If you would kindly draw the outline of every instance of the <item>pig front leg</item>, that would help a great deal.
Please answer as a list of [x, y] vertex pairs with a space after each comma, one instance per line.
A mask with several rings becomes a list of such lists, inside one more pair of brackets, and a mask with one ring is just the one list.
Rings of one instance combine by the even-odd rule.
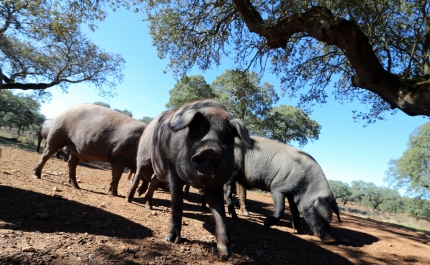
[[181, 227], [182, 223], [183, 205], [183, 193], [182, 189], [184, 184], [182, 182], [176, 174], [173, 176], [169, 176], [171, 198], [172, 216], [166, 237], [166, 240], [176, 243], [181, 243]]
[[234, 181], [228, 181], [224, 186], [224, 194], [228, 209], [228, 213], [230, 214], [233, 219], [237, 219], [238, 217], [235, 211], [234, 206], [232, 199], [232, 195], [233, 185], [235, 184]]
[[230, 237], [229, 232], [227, 227], [223, 196], [223, 187], [218, 187], [216, 188], [207, 188], [203, 189], [206, 200], [210, 208], [216, 224], [216, 229], [215, 234], [217, 241], [217, 246], [219, 254], [222, 259], [227, 260], [231, 254]]
[[284, 212], [285, 208], [285, 196], [283, 192], [276, 190], [271, 189], [271, 191], [275, 209], [272, 215], [266, 218], [264, 222], [264, 226], [269, 227], [278, 223]]

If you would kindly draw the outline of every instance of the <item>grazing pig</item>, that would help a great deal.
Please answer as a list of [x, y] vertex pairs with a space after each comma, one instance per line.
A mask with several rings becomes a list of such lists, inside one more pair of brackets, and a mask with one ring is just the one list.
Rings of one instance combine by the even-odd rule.
[[[300, 223], [300, 212], [315, 234], [323, 241], [327, 242], [332, 241], [330, 223], [333, 210], [340, 220], [338, 207], [321, 167], [309, 154], [287, 145], [263, 137], [251, 137], [254, 141], [254, 148], [250, 149], [240, 141], [235, 142], [235, 173], [225, 186], [225, 196], [227, 201], [229, 213], [237, 217], [231, 199], [231, 189], [236, 180], [247, 189], [256, 188], [271, 192], [275, 207], [274, 214], [266, 218], [264, 225], [268, 227], [277, 224], [284, 212], [286, 197], [288, 200], [292, 216], [293, 226], [299, 233], [303, 233]], [[247, 212], [244, 206], [244, 195], [242, 191], [238, 191], [242, 198], [240, 198], [242, 211]]]
[[[38, 154], [40, 150], [41, 141], [47, 138], [49, 132], [50, 126], [52, 119], [46, 119], [41, 125], [37, 131], [38, 144], [36, 150]], [[59, 159], [63, 158], [63, 160], [67, 162], [69, 158], [70, 152], [67, 147], [63, 147], [63, 148], [57, 150], [56, 155], [57, 158]]]
[[139, 139], [146, 127], [145, 123], [134, 119], [126, 115], [108, 108], [91, 104], [83, 104], [69, 108], [51, 121], [49, 132], [47, 138], [47, 143], [41, 159], [34, 169], [34, 178], [41, 178], [41, 172], [46, 162], [55, 151], [65, 146], [71, 151], [71, 157], [69, 161], [69, 181], [75, 188], [79, 188], [76, 178], [76, 168], [79, 161], [91, 161], [109, 162], [112, 167], [112, 180], [110, 184], [109, 192], [113, 195], [117, 195], [117, 186], [125, 167], [127, 167], [134, 172], [136, 168], [136, 158]]
[[246, 128], [239, 119], [233, 119], [223, 105], [215, 100], [202, 100], [184, 105], [180, 109], [165, 112], [150, 122], [140, 140], [137, 161], [137, 168], [136, 175], [130, 187], [126, 200], [131, 201], [138, 184], [141, 179], [149, 182], [154, 172], [160, 181], [169, 183], [172, 202], [172, 216], [166, 238], [169, 241], [177, 243], [181, 242], [181, 231], [183, 204], [183, 195], [182, 188], [184, 184], [188, 184], [203, 191], [216, 223], [216, 233], [217, 245], [220, 256], [225, 259], [230, 255], [230, 242], [226, 224], [223, 195], [223, 185], [231, 177], [234, 167], [234, 138], [238, 136], [247, 148], [252, 148], [252, 142]]

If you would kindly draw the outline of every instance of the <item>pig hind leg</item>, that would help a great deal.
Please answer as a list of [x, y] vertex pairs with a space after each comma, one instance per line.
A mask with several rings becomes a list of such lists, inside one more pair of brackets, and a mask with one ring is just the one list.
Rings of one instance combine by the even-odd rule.
[[112, 179], [110, 184], [109, 193], [114, 196], [118, 196], [118, 184], [121, 177], [126, 166], [122, 163], [114, 160], [111, 164], [112, 166]]
[[247, 211], [245, 201], [246, 203], [246, 189], [243, 185], [238, 182], [236, 182], [236, 190], [239, 198], [240, 208], [245, 216], [249, 216], [249, 212]]
[[292, 217], [292, 223], [293, 229], [294, 229], [300, 234], [304, 234], [303, 228], [302, 227], [300, 223], [300, 213], [298, 209], [297, 205], [294, 200], [294, 197], [292, 196], [287, 196], [288, 202], [289, 202], [289, 206]]
[[43, 151], [41, 159], [38, 164], [34, 167], [33, 171], [34, 171], [33, 177], [39, 179], [41, 178], [41, 172], [48, 159], [59, 149], [47, 143], [45, 148]]
[[75, 155], [72, 154], [71, 157], [68, 162], [69, 172], [69, 184], [71, 184], [74, 188], [78, 189], [80, 188], [77, 182], [76, 177], [76, 168], [79, 162], [79, 158]]

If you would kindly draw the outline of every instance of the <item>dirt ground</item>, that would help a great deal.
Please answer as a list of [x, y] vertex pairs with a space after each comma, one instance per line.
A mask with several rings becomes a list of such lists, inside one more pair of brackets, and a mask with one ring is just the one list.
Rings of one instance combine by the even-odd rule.
[[247, 202], [251, 215], [248, 219], [241, 215], [236, 221], [228, 217], [228, 224], [231, 232], [233, 254], [227, 262], [217, 257], [214, 236], [214, 224], [210, 211], [201, 211], [199, 204], [200, 196], [194, 188], [185, 200], [182, 231], [183, 243], [173, 244], [164, 240], [170, 216], [170, 194], [160, 191], [155, 192], [154, 210], [145, 210], [142, 198], [138, 198], [132, 203], [127, 203], [125, 197], [129, 184], [124, 173], [119, 185], [119, 196], [115, 198], [106, 194], [111, 177], [108, 169], [91, 164], [81, 164], [77, 170], [80, 189], [73, 189], [67, 183], [67, 163], [52, 157], [46, 164], [41, 179], [33, 179], [31, 171], [41, 156], [34, 151], [27, 151], [3, 146], [0, 161], [0, 264], [430, 264], [430, 232], [425, 232], [341, 213], [342, 223], [333, 218], [332, 229], [336, 243], [329, 245], [321, 243], [318, 238], [311, 235], [298, 235], [292, 230], [288, 208], [281, 222], [272, 228], [264, 228], [263, 221], [272, 209], [272, 197], [259, 193], [249, 192]]

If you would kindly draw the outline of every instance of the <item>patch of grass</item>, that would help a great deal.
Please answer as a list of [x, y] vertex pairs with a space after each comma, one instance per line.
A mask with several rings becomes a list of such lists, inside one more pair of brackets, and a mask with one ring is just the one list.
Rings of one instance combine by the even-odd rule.
[[18, 148], [30, 151], [34, 151], [36, 148], [35, 139], [29, 135], [22, 135], [17, 139], [16, 135], [12, 132], [7, 131], [3, 130], [0, 130], [0, 145], [1, 145], [5, 147], [9, 147]]

